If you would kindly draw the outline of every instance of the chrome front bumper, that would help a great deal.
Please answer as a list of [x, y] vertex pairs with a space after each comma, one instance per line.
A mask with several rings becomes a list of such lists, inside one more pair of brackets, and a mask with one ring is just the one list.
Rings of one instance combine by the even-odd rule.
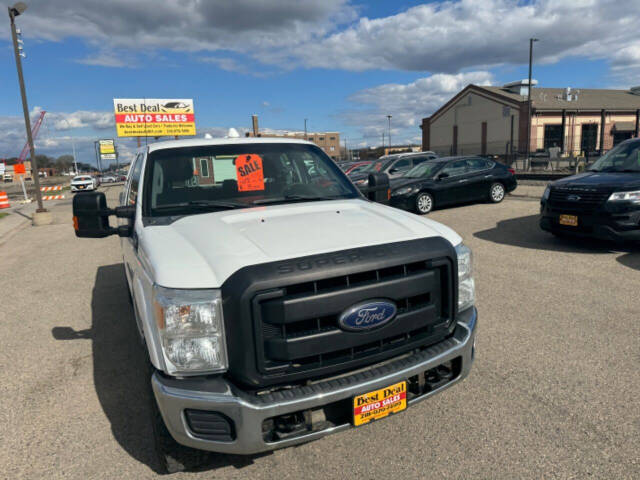
[[[408, 401], [410, 406], [459, 382], [468, 375], [474, 358], [477, 312], [473, 307], [458, 316], [458, 322], [452, 337], [418, 353], [366, 371], [316, 384], [257, 397], [244, 393], [223, 378], [208, 379], [204, 382], [192, 382], [164, 377], [156, 372], [152, 377], [152, 385], [159, 408], [167, 428], [177, 442], [192, 448], [231, 454], [253, 454], [304, 443], [353, 426], [350, 422], [284, 440], [269, 442], [264, 440], [262, 430], [263, 421], [272, 417], [319, 407], [388, 386], [431, 369], [443, 363], [460, 357], [462, 363], [460, 372], [452, 381], [438, 388]], [[220, 412], [233, 421], [236, 434], [234, 441], [228, 442], [205, 440], [194, 435], [190, 430], [184, 412], [185, 408]]]

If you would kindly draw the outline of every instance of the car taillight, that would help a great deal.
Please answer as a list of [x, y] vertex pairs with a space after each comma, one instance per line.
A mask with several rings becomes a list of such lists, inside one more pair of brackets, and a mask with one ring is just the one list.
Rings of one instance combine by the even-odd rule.
[[516, 172], [515, 171], [513, 168], [508, 168], [508, 170], [511, 174], [515, 175]]

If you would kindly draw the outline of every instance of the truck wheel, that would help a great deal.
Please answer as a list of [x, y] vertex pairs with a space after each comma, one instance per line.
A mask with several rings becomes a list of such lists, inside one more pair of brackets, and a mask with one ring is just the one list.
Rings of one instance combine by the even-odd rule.
[[500, 183], [493, 183], [490, 188], [489, 193], [489, 199], [491, 203], [500, 203], [504, 199], [506, 194], [504, 185]]
[[423, 192], [417, 195], [415, 202], [415, 208], [418, 214], [426, 214], [430, 212], [433, 208], [433, 197], [428, 193]]
[[155, 449], [160, 470], [165, 473], [173, 473], [196, 470], [212, 462], [212, 453], [190, 448], [182, 445], [175, 441], [169, 432], [163, 420], [152, 392], [150, 407]]

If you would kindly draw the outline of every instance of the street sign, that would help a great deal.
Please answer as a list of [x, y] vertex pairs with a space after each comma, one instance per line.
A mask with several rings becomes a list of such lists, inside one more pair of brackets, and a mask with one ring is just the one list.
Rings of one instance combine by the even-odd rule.
[[196, 134], [193, 99], [114, 99], [114, 109], [117, 133], [118, 137], [165, 136], [184, 136]]
[[116, 160], [116, 154], [115, 147], [113, 139], [104, 139], [98, 141], [99, 145], [99, 152], [101, 160]]
[[5, 173], [5, 168], [6, 170], [5, 163], [3, 162], [1, 163], [0, 164], [0, 175], [4, 175]]
[[14, 174], [26, 174], [26, 169], [24, 164], [22, 163], [16, 163], [14, 166]]

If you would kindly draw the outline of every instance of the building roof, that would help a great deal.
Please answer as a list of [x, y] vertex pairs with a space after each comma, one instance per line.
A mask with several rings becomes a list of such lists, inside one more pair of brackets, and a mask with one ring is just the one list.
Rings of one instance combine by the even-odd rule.
[[245, 144], [277, 143], [286, 144], [298, 144], [315, 145], [314, 143], [301, 139], [282, 137], [240, 137], [236, 138], [214, 138], [210, 139], [204, 138], [195, 138], [179, 140], [173, 140], [150, 143], [148, 145], [149, 152], [162, 149], [185, 147], [190, 147], [216, 145]]
[[[598, 89], [572, 89], [571, 94], [578, 97], [570, 101], [565, 100], [565, 88], [534, 88], [532, 90], [532, 107], [538, 110], [599, 110], [603, 109], [612, 110], [633, 110], [640, 109], [640, 95], [633, 94], [628, 90]], [[483, 86], [477, 87], [515, 101], [522, 102], [528, 101], [526, 96], [511, 92], [503, 87]]]

